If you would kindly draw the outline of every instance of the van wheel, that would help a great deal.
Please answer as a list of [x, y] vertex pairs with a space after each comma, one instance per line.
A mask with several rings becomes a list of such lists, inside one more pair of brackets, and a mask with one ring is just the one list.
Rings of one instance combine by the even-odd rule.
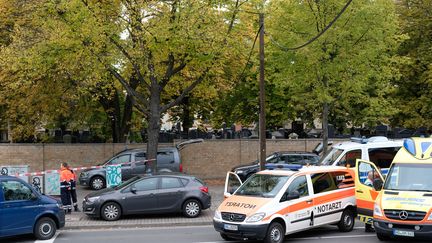
[[102, 206], [101, 212], [101, 216], [104, 220], [109, 221], [114, 221], [118, 220], [121, 216], [121, 209], [119, 205], [119, 204], [112, 202], [108, 202]]
[[96, 190], [100, 190], [104, 188], [105, 186], [105, 179], [103, 177], [99, 176], [94, 176], [90, 181], [90, 185], [91, 189]]
[[39, 240], [48, 240], [52, 238], [55, 235], [56, 231], [56, 225], [53, 219], [46, 217], [39, 219], [36, 223], [34, 229], [34, 233], [35, 237]]
[[226, 241], [230, 241], [234, 240], [234, 239], [223, 233], [220, 233], [221, 238], [225, 240]]
[[274, 223], [271, 223], [268, 229], [266, 237], [264, 238], [264, 242], [267, 243], [282, 243], [284, 240], [285, 232], [283, 227], [280, 223], [276, 222], [272, 222]]
[[341, 218], [338, 224], [337, 225], [340, 231], [343, 232], [349, 232], [353, 230], [355, 219], [354, 213], [352, 210], [346, 209], [345, 209], [342, 214]]
[[381, 241], [389, 241], [391, 238], [389, 236], [382, 234], [378, 233], [376, 234], [378, 239]]
[[190, 218], [194, 218], [198, 216], [201, 212], [201, 206], [200, 202], [194, 199], [189, 199], [191, 200], [187, 200], [183, 205], [183, 213], [186, 217]]

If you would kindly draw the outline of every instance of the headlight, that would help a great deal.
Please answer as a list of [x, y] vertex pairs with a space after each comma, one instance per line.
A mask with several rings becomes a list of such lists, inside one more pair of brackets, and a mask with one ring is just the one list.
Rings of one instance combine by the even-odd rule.
[[214, 217], [216, 219], [221, 219], [221, 215], [220, 211], [217, 211], [216, 209]]
[[101, 196], [95, 196], [97, 197], [93, 197], [87, 198], [87, 202], [92, 204], [93, 203], [97, 201], [100, 197]]
[[60, 209], [62, 210], [63, 208], [62, 204], [56, 203], [56, 206]]
[[236, 174], [241, 174], [245, 171], [241, 170], [238, 170], [237, 169]]
[[374, 205], [374, 213], [373, 211], [374, 216], [377, 215], [375, 216], [379, 216], [382, 217], [383, 215], [380, 207], [376, 202]]
[[265, 217], [265, 213], [258, 213], [256, 214], [255, 214], [251, 216], [248, 218], [247, 218], [246, 222], [248, 223], [252, 223], [260, 221]]
[[432, 221], [432, 211], [427, 220]]

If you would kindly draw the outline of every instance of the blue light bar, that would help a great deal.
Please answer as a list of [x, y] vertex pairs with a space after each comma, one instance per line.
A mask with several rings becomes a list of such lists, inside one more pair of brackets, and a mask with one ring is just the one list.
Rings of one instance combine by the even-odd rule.
[[416, 156], [416, 152], [415, 145], [414, 141], [411, 139], [405, 139], [403, 145], [406, 150], [414, 156]]

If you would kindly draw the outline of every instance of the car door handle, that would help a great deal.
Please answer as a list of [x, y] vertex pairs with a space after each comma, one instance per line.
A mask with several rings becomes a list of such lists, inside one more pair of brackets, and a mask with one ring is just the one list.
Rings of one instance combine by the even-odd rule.
[[356, 190], [356, 192], [361, 193], [365, 193], [361, 190]]
[[312, 203], [313, 200], [311, 199], [306, 201], [308, 204]]

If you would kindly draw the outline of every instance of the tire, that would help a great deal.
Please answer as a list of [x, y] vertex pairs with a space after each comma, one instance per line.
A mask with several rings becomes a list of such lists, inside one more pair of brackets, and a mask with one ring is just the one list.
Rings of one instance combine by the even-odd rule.
[[389, 241], [391, 238], [389, 236], [382, 234], [378, 233], [376, 234], [378, 239], [381, 241]]
[[220, 233], [221, 238], [225, 240], [226, 241], [230, 241], [234, 240], [234, 239], [223, 233]]
[[122, 212], [120, 205], [114, 202], [109, 202], [105, 204], [104, 204], [101, 209], [101, 218], [107, 221], [114, 221], [118, 220], [121, 216]]
[[337, 225], [339, 229], [339, 231], [344, 232], [348, 232], [352, 231], [354, 226], [355, 220], [354, 212], [353, 211], [349, 209], [345, 209], [342, 214], [341, 218], [338, 224]]
[[56, 225], [53, 219], [47, 217], [43, 217], [37, 221], [34, 227], [34, 233], [35, 237], [39, 240], [48, 240], [52, 238], [55, 235], [56, 231]]
[[183, 205], [182, 211], [185, 217], [192, 218], [198, 217], [201, 212], [202, 208], [201, 204], [198, 200], [192, 199], [188, 199]]
[[106, 183], [105, 179], [101, 176], [94, 176], [90, 181], [90, 185], [91, 189], [96, 190], [100, 190], [106, 187]]
[[271, 223], [267, 231], [266, 237], [264, 238], [264, 242], [267, 243], [281, 243], [284, 241], [285, 231], [283, 227], [280, 223], [276, 222], [272, 222], [274, 223]]

